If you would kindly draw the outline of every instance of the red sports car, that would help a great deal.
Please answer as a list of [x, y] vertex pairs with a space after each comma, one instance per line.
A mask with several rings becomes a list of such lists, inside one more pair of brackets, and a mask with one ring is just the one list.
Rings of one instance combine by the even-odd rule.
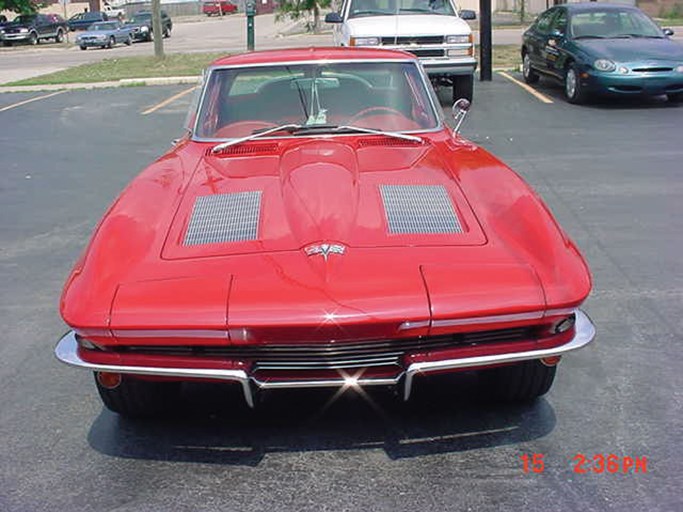
[[228, 1], [211, 1], [209, 2], [204, 2], [202, 5], [202, 12], [208, 16], [216, 15], [227, 14], [233, 13], [237, 11], [237, 6]]
[[188, 120], [187, 135], [134, 180], [108, 210], [68, 279], [61, 300], [61, 314], [71, 329], [57, 345], [56, 356], [65, 363], [94, 371], [100, 395], [108, 409], [130, 416], [156, 414], [174, 406], [181, 382], [200, 379], [238, 383], [250, 407], [261, 389], [329, 387], [342, 390], [395, 385], [407, 401], [418, 376], [477, 369], [487, 390], [500, 400], [530, 400], [549, 391], [561, 355], [589, 344], [595, 335], [594, 325], [579, 308], [591, 289], [591, 275], [583, 257], [534, 191], [506, 165], [447, 126], [433, 89], [415, 57], [404, 52], [368, 49], [324, 48], [259, 52], [218, 59], [210, 67]]

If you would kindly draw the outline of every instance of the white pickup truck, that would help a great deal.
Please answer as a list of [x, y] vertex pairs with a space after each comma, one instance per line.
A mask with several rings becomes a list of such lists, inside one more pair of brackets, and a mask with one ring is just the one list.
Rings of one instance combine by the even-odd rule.
[[454, 101], [460, 98], [473, 99], [473, 77], [477, 66], [472, 32], [465, 20], [476, 19], [476, 12], [467, 10], [458, 11], [451, 0], [343, 0], [340, 11], [327, 14], [324, 21], [334, 24], [334, 44], [340, 46], [379, 46], [384, 48], [405, 50], [418, 56], [434, 85], [452, 87]]
[[106, 13], [109, 20], [122, 19], [124, 18], [126, 14], [125, 9], [120, 6], [116, 6], [112, 3], [104, 1], [103, 3], [102, 12]]

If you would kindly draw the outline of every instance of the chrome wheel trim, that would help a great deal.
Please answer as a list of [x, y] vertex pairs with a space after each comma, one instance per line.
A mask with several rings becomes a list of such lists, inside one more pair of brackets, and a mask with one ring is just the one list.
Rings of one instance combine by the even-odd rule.
[[525, 54], [523, 58], [523, 74], [525, 78], [528, 78], [530, 74], [531, 69], [530, 64], [530, 59], [528, 55], [529, 54]]
[[574, 69], [570, 68], [567, 72], [565, 80], [565, 90], [568, 97], [572, 98], [575, 96], [577, 87], [577, 78]]

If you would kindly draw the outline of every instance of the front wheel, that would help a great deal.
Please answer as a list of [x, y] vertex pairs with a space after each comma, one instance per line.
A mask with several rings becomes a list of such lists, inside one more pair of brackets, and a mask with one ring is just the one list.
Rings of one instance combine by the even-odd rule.
[[109, 39], [107, 46], [108, 49], [112, 49], [115, 45], [115, 39], [112, 35]]
[[531, 60], [528, 53], [525, 53], [523, 57], [523, 65], [522, 65], [524, 81], [528, 84], [533, 84], [539, 82], [539, 75], [532, 69], [531, 64]]
[[87, 47], [83, 45], [82, 46], [81, 44], [80, 49], [84, 51], [87, 50]]
[[62, 30], [60, 29], [59, 29], [55, 38], [55, 42], [58, 43], [62, 43], [64, 40], [64, 34]]
[[459, 99], [464, 98], [471, 102], [473, 97], [473, 87], [474, 79], [473, 75], [464, 75], [462, 76], [456, 76], [452, 77], [453, 85], [453, 97], [452, 95], [453, 103]]
[[564, 90], [565, 96], [568, 102], [574, 104], [584, 104], [587, 98], [587, 94], [581, 83], [579, 73], [574, 63], [571, 63], [566, 70], [564, 84]]
[[133, 40], [132, 35], [129, 35], [125, 42], [125, 43], [127, 46], [131, 46], [133, 42]]
[[132, 417], [146, 417], [160, 415], [170, 412], [176, 404], [180, 393], [180, 382], [160, 382], [144, 380], [125, 375], [121, 375], [119, 383], [113, 386], [95, 372], [95, 379], [98, 391], [105, 406], [110, 410], [123, 416]]
[[547, 366], [539, 360], [531, 360], [481, 371], [479, 376], [487, 393], [493, 399], [506, 402], [529, 402], [543, 395], [549, 391], [553, 383], [555, 377], [557, 366]]
[[4, 41], [3, 44], [5, 47], [10, 47], [12, 46], [12, 42], [10, 41]]
[[29, 44], [34, 46], [38, 44], [38, 35], [34, 32], [32, 32], [29, 37]]
[[171, 34], [171, 32], [170, 28], [165, 28], [163, 31], [163, 37], [166, 38], [170, 38]]
[[672, 93], [667, 95], [668, 101], [672, 103], [682, 103], [683, 101], [683, 93]]
[[150, 29], [147, 34], [147, 38], [146, 38], [148, 42], [149, 42], [153, 41], [154, 37], [152, 30]]

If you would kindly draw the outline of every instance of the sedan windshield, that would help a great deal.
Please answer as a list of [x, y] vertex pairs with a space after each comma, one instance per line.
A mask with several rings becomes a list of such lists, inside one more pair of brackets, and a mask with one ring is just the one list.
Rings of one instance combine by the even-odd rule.
[[380, 15], [431, 14], [452, 15], [456, 14], [449, 0], [352, 0], [349, 12], [349, 18]]
[[415, 62], [354, 62], [350, 63], [329, 63], [217, 69], [211, 72], [204, 94], [195, 133], [199, 138], [226, 139], [246, 137], [284, 125], [298, 125], [311, 128], [298, 134], [334, 132], [347, 124], [366, 129], [398, 132], [415, 131], [437, 128], [438, 119], [422, 76]]
[[594, 10], [573, 14], [570, 23], [570, 32], [574, 39], [609, 38], [635, 38], [639, 37], [654, 38], [660, 38], [664, 35], [657, 25], [647, 16], [640, 11], [630, 10], [620, 10], [610, 9], [605, 11]]

